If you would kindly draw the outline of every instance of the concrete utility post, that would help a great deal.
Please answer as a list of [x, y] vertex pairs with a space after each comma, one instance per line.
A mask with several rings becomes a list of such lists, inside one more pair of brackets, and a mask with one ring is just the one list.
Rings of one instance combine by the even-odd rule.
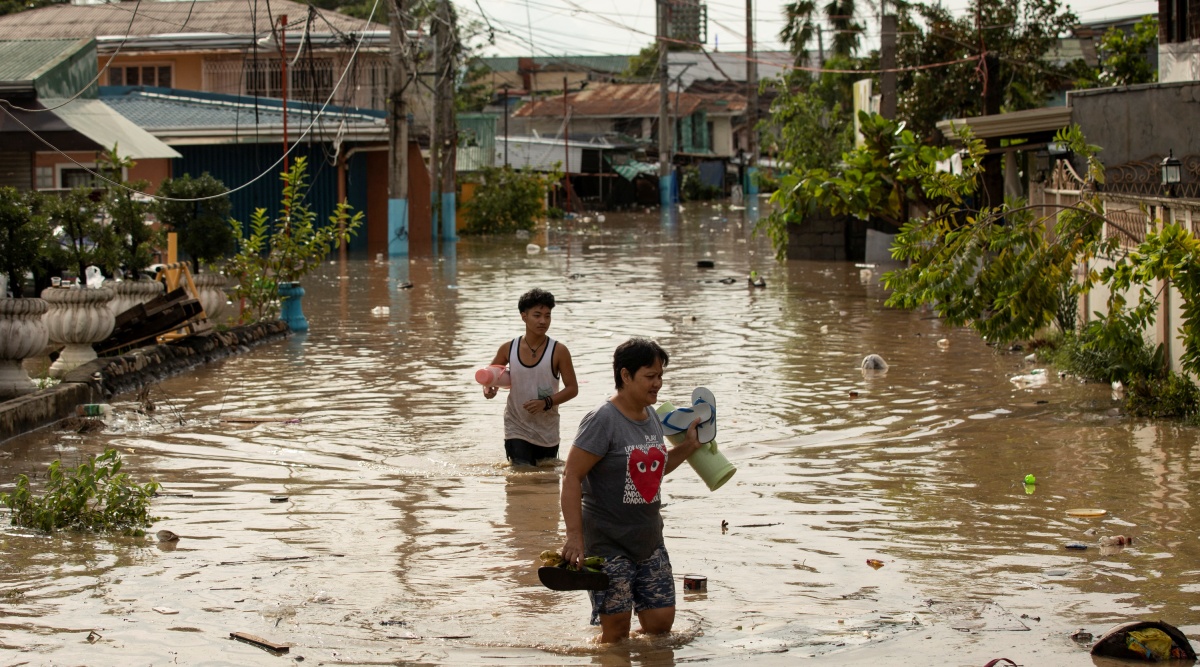
[[880, 56], [881, 80], [881, 92], [880, 115], [888, 119], [895, 119], [897, 110], [897, 73], [894, 71], [896, 64], [897, 16], [892, 14], [884, 14], [881, 18], [881, 45]]
[[407, 256], [409, 252], [408, 185], [407, 151], [408, 147], [408, 113], [404, 95], [409, 78], [407, 63], [408, 56], [406, 0], [391, 0], [389, 21], [391, 69], [389, 83], [389, 182], [388, 205], [388, 256]]
[[666, 38], [669, 32], [669, 0], [656, 0], [657, 16], [658, 77], [660, 86], [659, 97], [659, 127], [658, 136], [660, 203], [663, 207], [674, 204], [674, 182], [670, 149], [674, 133], [670, 125], [669, 110], [669, 80], [667, 43]]
[[435, 196], [432, 202], [436, 236], [448, 241], [456, 240], [456, 171], [457, 125], [455, 111], [454, 84], [458, 66], [455, 56], [458, 36], [449, 0], [439, 0], [430, 32], [435, 42], [434, 48], [435, 94], [434, 130], [431, 142], [431, 180]]
[[747, 105], [746, 113], [747, 129], [747, 143], [746, 158], [748, 162], [746, 173], [747, 182], [743, 184], [746, 194], [757, 194], [758, 190], [755, 174], [759, 158], [759, 147], [757, 139], [758, 88], [756, 60], [753, 32], [753, 13], [752, 0], [746, 0], [746, 55]]

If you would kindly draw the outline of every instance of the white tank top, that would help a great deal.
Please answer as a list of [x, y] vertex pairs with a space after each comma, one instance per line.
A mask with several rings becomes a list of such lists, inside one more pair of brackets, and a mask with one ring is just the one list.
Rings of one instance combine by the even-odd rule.
[[559, 378], [553, 371], [553, 356], [557, 342], [548, 337], [541, 356], [533, 366], [527, 366], [522, 362], [519, 353], [523, 338], [519, 337], [511, 342], [509, 357], [509, 367], [511, 385], [504, 415], [505, 439], [521, 439], [539, 446], [552, 447], [560, 445], [558, 405], [554, 406], [550, 411], [531, 414], [523, 407], [524, 403], [536, 399], [541, 399], [559, 392]]

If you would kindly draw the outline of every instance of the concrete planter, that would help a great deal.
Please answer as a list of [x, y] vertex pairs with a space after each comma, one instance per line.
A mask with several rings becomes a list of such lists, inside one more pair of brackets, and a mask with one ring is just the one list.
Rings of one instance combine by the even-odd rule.
[[166, 286], [162, 283], [154, 280], [126, 280], [110, 284], [116, 294], [108, 307], [114, 316], [119, 315], [135, 305], [146, 303], [163, 294]]
[[22, 366], [22, 360], [39, 355], [48, 343], [48, 332], [42, 318], [48, 310], [48, 303], [41, 299], [31, 298], [13, 299], [0, 297], [0, 400], [6, 400], [35, 391], [36, 387]]
[[218, 324], [229, 314], [228, 299], [224, 289], [228, 280], [225, 275], [218, 273], [201, 273], [192, 277], [197, 289], [200, 303], [204, 310], [208, 320], [214, 324]]
[[94, 288], [58, 288], [52, 287], [42, 291], [42, 297], [50, 306], [43, 319], [51, 341], [65, 345], [65, 349], [48, 371], [52, 377], [61, 378], [65, 373], [97, 357], [92, 345], [107, 338], [114, 328], [114, 317], [109, 305], [115, 295], [114, 290], [106, 287]]

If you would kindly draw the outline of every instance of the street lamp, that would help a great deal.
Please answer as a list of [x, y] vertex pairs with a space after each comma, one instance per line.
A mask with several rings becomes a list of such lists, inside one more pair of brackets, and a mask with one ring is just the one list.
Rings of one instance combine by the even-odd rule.
[[1181, 181], [1182, 162], [1173, 156], [1173, 150], [1170, 150], [1168, 157], [1164, 158], [1160, 165], [1161, 175], [1161, 181], [1168, 196], [1175, 196], [1175, 188]]

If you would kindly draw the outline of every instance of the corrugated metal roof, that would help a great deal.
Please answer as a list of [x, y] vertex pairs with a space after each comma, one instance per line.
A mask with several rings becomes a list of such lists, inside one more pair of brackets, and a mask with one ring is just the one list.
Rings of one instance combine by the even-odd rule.
[[110, 148], [116, 145], [120, 154], [136, 159], [161, 158], [180, 158], [180, 154], [99, 100], [91, 99], [76, 99], [69, 102], [65, 99], [46, 98], [39, 101], [48, 108], [53, 108], [52, 113], [64, 121], [68, 126], [104, 147]]
[[[567, 96], [566, 105], [570, 107], [573, 117], [641, 118], [658, 116], [659, 103], [659, 84], [591, 84], [582, 90]], [[514, 117], [562, 117], [564, 113], [564, 98], [555, 96], [528, 103], [514, 113]], [[672, 114], [691, 115], [703, 104], [703, 98], [695, 94], [671, 92], [668, 98]]]
[[0, 41], [0, 81], [9, 82], [32, 81], [64, 60], [87, 42], [77, 39]]
[[[145, 0], [141, 2], [134, 17], [135, 2], [119, 2], [89, 5], [59, 3], [37, 9], [0, 16], [0, 39], [56, 39], [121, 35], [142, 36], [182, 33], [270, 34], [272, 17], [288, 15], [289, 27], [301, 28], [306, 19], [309, 6], [289, 0], [274, 0], [269, 13], [263, 5], [255, 11], [256, 4], [242, 0], [198, 0], [194, 2], [161, 2]], [[314, 21], [313, 33], [329, 33], [331, 23], [335, 30], [347, 33], [383, 29], [387, 27], [331, 11], [321, 11], [324, 20]]]
[[501, 56], [480, 58], [480, 64], [495, 72], [516, 72], [522, 61], [531, 61], [535, 68], [552, 71], [592, 71], [606, 73], [620, 73], [627, 69], [632, 56], [624, 55], [563, 55], [561, 56], [517, 57]]
[[[244, 133], [252, 135], [256, 126], [281, 127], [283, 119], [282, 107], [279, 100], [260, 98], [256, 105], [253, 97], [248, 97], [160, 88], [116, 87], [101, 87], [101, 98], [123, 116], [137, 125], [150, 131], [241, 128]], [[333, 134], [344, 119], [350, 127], [384, 128], [386, 112], [367, 110], [346, 110], [331, 105], [325, 109], [320, 126], [314, 126], [313, 131], [322, 134]], [[320, 106], [295, 102], [288, 105], [288, 121], [297, 135], [311, 123]]]

